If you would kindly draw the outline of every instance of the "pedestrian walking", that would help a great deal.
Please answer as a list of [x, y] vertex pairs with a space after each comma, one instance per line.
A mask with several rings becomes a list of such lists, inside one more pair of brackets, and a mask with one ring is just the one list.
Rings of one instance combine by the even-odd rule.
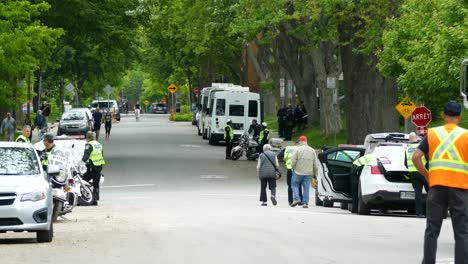
[[[292, 179], [293, 197], [293, 202], [289, 205], [292, 207], [296, 206], [302, 203], [303, 208], [308, 208], [309, 198], [309, 194], [311, 182], [312, 177], [316, 178], [318, 171], [318, 165], [317, 156], [315, 150], [307, 145], [307, 138], [304, 136], [299, 136], [299, 146], [296, 151], [291, 158], [291, 163], [293, 171]], [[303, 193], [303, 197], [301, 201], [299, 194], [299, 189], [302, 185]]]
[[35, 128], [37, 128], [40, 141], [43, 137], [43, 130], [47, 128], [47, 122], [45, 118], [42, 114], [42, 111], [40, 110], [39, 109], [35, 118], [34, 123]]
[[94, 131], [96, 135], [96, 140], [99, 140], [100, 131], [102, 120], [103, 117], [99, 107], [98, 106], [93, 114], [92, 114], [94, 122]]
[[86, 173], [83, 175], [83, 179], [89, 182], [91, 179], [93, 182], [93, 194], [94, 200], [92, 205], [98, 205], [98, 201], [100, 198], [100, 192], [99, 187], [101, 177], [102, 167], [106, 164], [104, 159], [103, 148], [101, 144], [96, 140], [93, 132], [88, 131], [86, 138], [87, 142], [82, 160], [82, 161], [86, 163], [87, 169]]
[[[445, 105], [443, 114], [444, 126], [435, 127], [428, 130], [427, 137], [422, 140], [412, 157], [412, 161], [417, 169], [423, 176], [427, 178], [430, 187], [426, 203], [426, 209], [427, 217], [424, 241], [424, 249], [423, 264], [436, 264], [437, 242], [443, 221], [448, 208], [450, 211], [455, 241], [455, 264], [464, 264], [468, 263], [468, 146], [468, 131], [458, 126], [461, 119], [461, 105], [455, 101], [450, 101]], [[422, 158], [428, 154], [429, 170], [424, 166]]]
[[[415, 151], [419, 145], [417, 135], [412, 131], [409, 136], [409, 141], [410, 143], [406, 150], [406, 165], [408, 169], [409, 176], [414, 190], [415, 190], [415, 212], [418, 217], [424, 217], [424, 204], [422, 190], [424, 186], [426, 193], [430, 190], [429, 189], [428, 183], [425, 177], [420, 174], [412, 161], [412, 157]], [[426, 157], [423, 157], [422, 160], [425, 167], [427, 168], [427, 161]]]
[[28, 125], [24, 125], [22, 129], [22, 134], [20, 135], [16, 138], [16, 142], [20, 142], [31, 143], [30, 138], [31, 131], [31, 127]]
[[47, 101], [46, 102], [45, 100], [40, 108], [41, 112], [42, 111], [43, 116], [47, 119], [49, 116], [51, 112], [51, 107]]
[[[292, 146], [286, 146], [284, 153], [283, 159], [285, 163], [285, 165], [287, 169], [287, 180], [288, 190], [287, 188], [288, 196], [288, 204], [292, 204], [293, 200], [292, 179], [292, 161], [291, 157], [296, 151], [298, 147], [299, 146], [296, 145]], [[302, 187], [299, 188], [299, 193], [301, 202], [303, 198], [302, 193]]]
[[278, 110], [277, 115], [278, 129], [279, 137], [283, 138], [284, 136], [285, 138], [286, 132], [285, 134], [287, 124], [286, 119], [286, 108], [284, 107], [282, 107]]
[[104, 118], [105, 126], [105, 139], [108, 140], [109, 140], [111, 128], [112, 126], [112, 114], [109, 109], [108, 109], [105, 114]]
[[260, 194], [260, 198], [261, 206], [267, 206], [267, 197], [266, 190], [267, 185], [271, 193], [270, 200], [275, 207], [277, 205], [276, 194], [276, 181], [280, 176], [278, 169], [279, 165], [276, 153], [271, 151], [271, 145], [265, 144], [263, 147], [263, 153], [260, 154], [257, 165], [257, 174], [260, 180], [261, 185]]
[[231, 153], [233, 146], [234, 135], [234, 131], [232, 127], [232, 120], [230, 119], [228, 119], [224, 131], [224, 139], [226, 143], [226, 149], [225, 156], [226, 160], [231, 159]]
[[17, 127], [16, 120], [12, 117], [10, 112], [8, 112], [2, 122], [0, 126], [0, 132], [4, 137], [4, 141], [13, 141], [15, 140], [14, 136], [15, 136], [16, 129]]
[[29, 126], [30, 128], [29, 140], [31, 143], [32, 139], [32, 126], [33, 126], [32, 122], [30, 118], [30, 114], [26, 113], [25, 116], [24, 124], [23, 125], [23, 129], [24, 127], [25, 126]]
[[285, 115], [285, 125], [286, 123], [285, 132], [285, 140], [288, 141], [292, 140], [292, 133], [294, 125], [294, 115], [293, 110], [291, 104], [288, 104]]
[[258, 140], [259, 148], [259, 152], [263, 152], [263, 147], [264, 145], [269, 143], [271, 137], [270, 132], [268, 129], [268, 126], [266, 122], [263, 122], [261, 128], [261, 129]]
[[248, 131], [249, 134], [252, 134], [253, 138], [255, 138], [259, 136], [262, 128], [260, 124], [258, 124], [257, 119], [253, 118], [251, 122], [251, 124]]

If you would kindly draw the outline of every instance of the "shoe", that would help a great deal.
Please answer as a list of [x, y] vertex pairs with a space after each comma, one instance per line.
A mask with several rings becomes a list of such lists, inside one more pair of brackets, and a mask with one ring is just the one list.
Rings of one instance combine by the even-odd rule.
[[267, 204], [268, 203], [264, 202], [260, 205], [263, 206], [267, 206]]
[[304, 208], [308, 208], [308, 204], [303, 204], [302, 208], [303, 207]]
[[301, 202], [302, 201], [295, 200], [289, 205], [292, 207], [294, 207], [300, 204]]
[[271, 196], [271, 200], [273, 205], [276, 206], [277, 204], [277, 199], [276, 201], [275, 196]]

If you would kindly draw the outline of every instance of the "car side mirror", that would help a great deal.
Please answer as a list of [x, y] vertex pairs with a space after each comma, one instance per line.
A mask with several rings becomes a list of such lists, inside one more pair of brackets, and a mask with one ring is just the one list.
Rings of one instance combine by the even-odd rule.
[[57, 165], [48, 165], [47, 171], [49, 178], [57, 176], [60, 174], [60, 167]]

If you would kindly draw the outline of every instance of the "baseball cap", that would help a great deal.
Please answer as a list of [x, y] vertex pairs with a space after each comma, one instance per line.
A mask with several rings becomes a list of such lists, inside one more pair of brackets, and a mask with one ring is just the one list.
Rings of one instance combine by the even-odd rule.
[[305, 136], [300, 136], [298, 140], [300, 141], [298, 142], [307, 142], [307, 137]]
[[451, 101], [447, 102], [444, 108], [444, 114], [448, 115], [449, 116], [459, 116], [461, 113], [461, 105], [455, 101], [453, 100], [449, 100]]

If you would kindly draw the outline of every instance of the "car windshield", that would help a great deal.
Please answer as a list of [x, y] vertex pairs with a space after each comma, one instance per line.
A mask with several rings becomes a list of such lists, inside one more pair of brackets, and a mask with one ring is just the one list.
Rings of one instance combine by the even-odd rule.
[[71, 111], [73, 112], [67, 112], [63, 114], [62, 119], [63, 120], [83, 120], [85, 118], [84, 113], [76, 111]]
[[0, 176], [21, 175], [38, 175], [40, 172], [40, 165], [37, 160], [34, 152], [32, 149], [22, 148], [12, 148], [5, 147], [0, 149]]
[[99, 108], [103, 109], [104, 108], [112, 108], [113, 106], [113, 102], [95, 102], [94, 104], [93, 102], [91, 106], [95, 108], [99, 107]]

